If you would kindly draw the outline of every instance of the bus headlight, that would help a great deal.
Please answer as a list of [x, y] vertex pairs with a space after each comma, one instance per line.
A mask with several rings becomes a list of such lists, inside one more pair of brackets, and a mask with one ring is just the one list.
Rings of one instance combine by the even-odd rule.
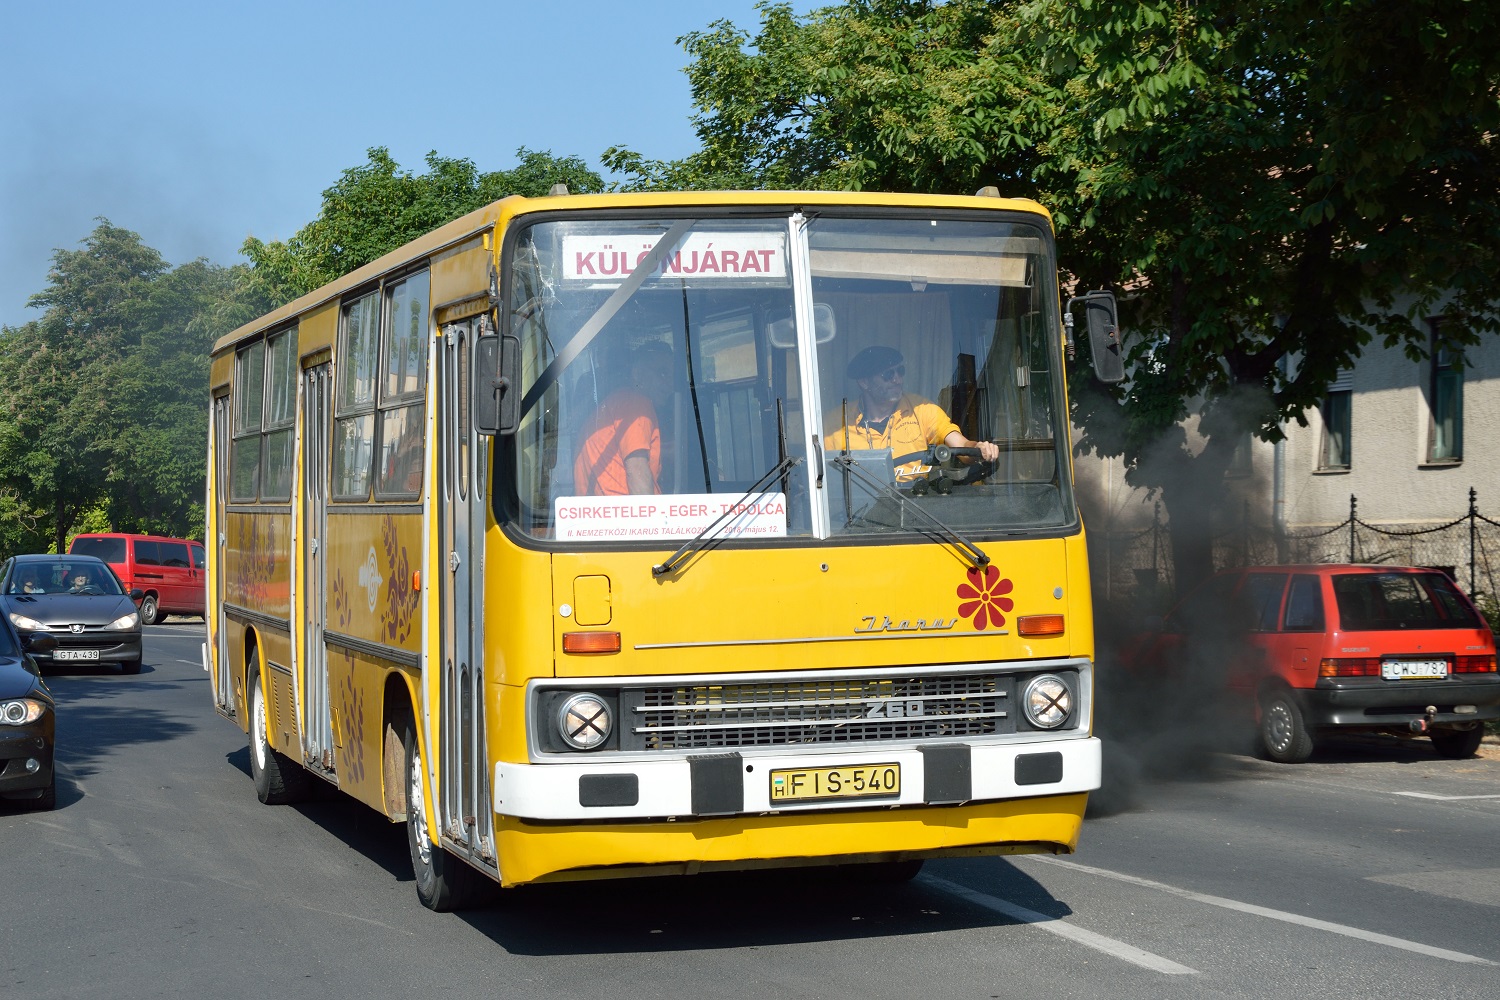
[[1067, 684], [1059, 677], [1049, 674], [1034, 677], [1025, 687], [1022, 701], [1027, 720], [1037, 728], [1054, 729], [1065, 723], [1072, 712], [1072, 694]]
[[582, 692], [571, 696], [562, 703], [557, 712], [557, 726], [563, 741], [573, 749], [586, 751], [597, 749], [608, 739], [612, 726], [612, 720], [608, 703], [602, 698], [592, 693]]

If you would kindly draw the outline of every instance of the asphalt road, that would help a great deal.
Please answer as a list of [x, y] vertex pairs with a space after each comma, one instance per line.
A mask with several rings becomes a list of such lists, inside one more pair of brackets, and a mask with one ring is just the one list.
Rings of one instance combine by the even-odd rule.
[[790, 873], [597, 883], [516, 890], [490, 910], [462, 915], [430, 914], [414, 898], [403, 832], [361, 805], [336, 799], [295, 807], [264, 807], [253, 796], [243, 735], [213, 713], [199, 658], [200, 623], [175, 620], [147, 629], [146, 666], [140, 677], [79, 668], [47, 678], [60, 703], [59, 808], [40, 815], [0, 809], [0, 854], [5, 860], [4, 933], [0, 935], [0, 997], [702, 997], [1010, 998], [1015, 997], [1500, 997], [1500, 754], [1463, 762], [1439, 761], [1423, 743], [1371, 740], [1340, 742], [1301, 766], [1283, 767], [1233, 755], [1179, 755], [1177, 773], [1141, 776], [1115, 762], [1108, 806], [1087, 822], [1075, 856], [934, 862], [909, 886], [857, 888]]

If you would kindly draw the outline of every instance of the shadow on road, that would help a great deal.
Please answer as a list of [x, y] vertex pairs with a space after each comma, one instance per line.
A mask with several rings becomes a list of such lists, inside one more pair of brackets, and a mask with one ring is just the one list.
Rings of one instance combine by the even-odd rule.
[[[461, 913], [465, 921], [512, 954], [540, 956], [693, 951], [771, 947], [797, 943], [836, 942], [1007, 925], [1016, 921], [951, 895], [919, 878], [909, 883], [883, 884], [860, 877], [856, 870], [780, 869], [764, 871], [545, 885], [504, 890], [492, 908]], [[985, 892], [1055, 918], [1071, 914], [1071, 908], [1009, 862], [995, 857], [955, 863], [929, 862], [926, 871], [951, 879], [963, 874], [965, 885], [983, 884]]]

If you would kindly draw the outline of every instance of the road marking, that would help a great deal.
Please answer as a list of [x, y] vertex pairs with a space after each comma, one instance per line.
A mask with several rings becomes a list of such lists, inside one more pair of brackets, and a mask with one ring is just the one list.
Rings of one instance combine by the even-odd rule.
[[1446, 795], [1418, 792], [1394, 792], [1395, 795], [1420, 799], [1438, 801], [1478, 800], [1483, 799], [1500, 799], [1500, 794], [1464, 795]]
[[1057, 918], [1037, 912], [943, 879], [931, 876], [920, 876], [919, 881], [981, 907], [1001, 914], [1022, 923], [1029, 924], [1136, 965], [1168, 975], [1185, 975], [1198, 974], [1196, 970], [1125, 943], [1064, 922]]
[[1226, 898], [1200, 893], [1155, 881], [1041, 855], [1025, 855], [1029, 859], [1161, 891], [1194, 901], [1345, 936], [1384, 946], [1460, 963], [1500, 966], [1497, 962], [1463, 953], [1435, 947], [1362, 929]]

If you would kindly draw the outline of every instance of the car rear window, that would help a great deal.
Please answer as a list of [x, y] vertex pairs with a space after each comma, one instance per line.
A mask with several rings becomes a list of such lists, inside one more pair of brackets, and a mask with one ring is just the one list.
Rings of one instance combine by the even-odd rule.
[[125, 540], [121, 538], [75, 538], [70, 549], [71, 554], [94, 556], [107, 562], [118, 563], [125, 563]]
[[1386, 573], [1338, 574], [1333, 576], [1333, 586], [1341, 628], [1350, 631], [1369, 631], [1410, 629], [1481, 628], [1477, 616], [1449, 579], [1443, 573]]

